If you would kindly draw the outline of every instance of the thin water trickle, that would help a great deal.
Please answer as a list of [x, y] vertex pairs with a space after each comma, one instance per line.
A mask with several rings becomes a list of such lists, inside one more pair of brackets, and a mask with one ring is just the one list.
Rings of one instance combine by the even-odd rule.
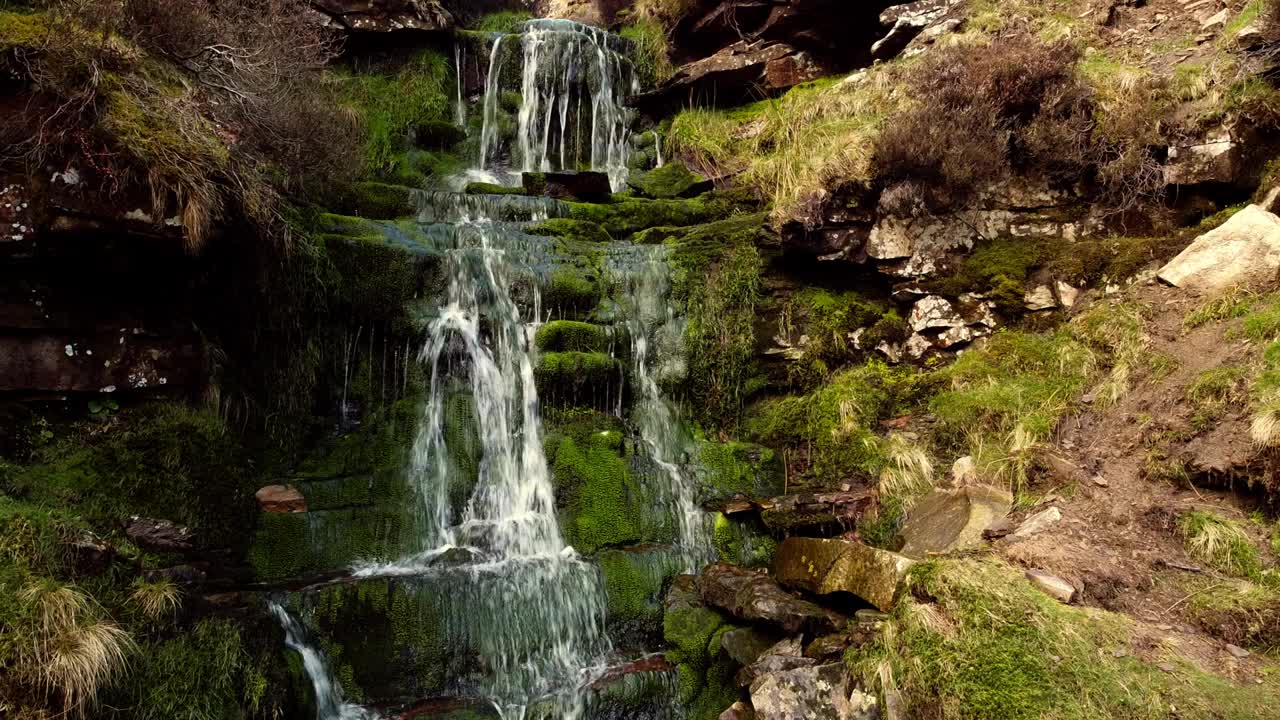
[[305, 672], [313, 687], [317, 711], [316, 720], [380, 720], [381, 716], [373, 711], [358, 705], [344, 702], [342, 688], [334, 677], [320, 652], [305, 641], [305, 633], [300, 623], [279, 604], [272, 602], [268, 606], [285, 632], [286, 647], [300, 654]]
[[464, 51], [460, 42], [455, 45], [455, 69], [457, 90], [456, 93], [455, 116], [455, 124], [462, 128], [466, 128], [467, 112], [463, 91], [464, 81], [463, 69], [464, 61]]
[[648, 455], [657, 465], [665, 482], [659, 488], [677, 522], [679, 551], [687, 572], [696, 572], [714, 557], [709, 516], [697, 504], [694, 480], [681, 464], [690, 442], [682, 433], [677, 410], [665, 397], [659, 382], [664, 374], [680, 375], [683, 371], [681, 356], [683, 325], [673, 310], [670, 274], [666, 248], [661, 246], [630, 247], [621, 258], [616, 254], [612, 269], [619, 288], [618, 293], [631, 343], [631, 381], [635, 390], [632, 416]]

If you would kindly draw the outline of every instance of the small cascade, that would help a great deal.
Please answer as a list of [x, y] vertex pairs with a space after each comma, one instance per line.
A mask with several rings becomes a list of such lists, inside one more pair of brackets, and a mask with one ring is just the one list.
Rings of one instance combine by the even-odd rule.
[[300, 655], [307, 675], [312, 684], [316, 702], [317, 720], [379, 720], [381, 716], [373, 711], [358, 705], [343, 702], [342, 688], [332, 675], [326, 662], [318, 650], [306, 643], [304, 631], [300, 623], [281, 606], [273, 602], [268, 606], [284, 630], [286, 646]]
[[653, 133], [656, 152], [656, 167], [660, 168], [664, 166], [665, 162], [664, 162], [662, 138], [660, 134], [656, 129], [651, 133]]
[[683, 322], [675, 315], [670, 299], [671, 285], [666, 248], [661, 245], [629, 248], [621, 263], [615, 261], [612, 270], [619, 283], [618, 293], [631, 343], [632, 383], [635, 389], [632, 415], [650, 459], [657, 465], [665, 482], [660, 487], [677, 522], [679, 545], [686, 572], [695, 572], [713, 558], [709, 516], [697, 505], [694, 480], [679, 464], [688, 446], [688, 439], [682, 435], [676, 409], [663, 396], [659, 381], [665, 374], [682, 375]]
[[[629, 43], [620, 37], [600, 29], [565, 20], [531, 20], [525, 25], [522, 42], [521, 84], [522, 102], [518, 117], [517, 142], [519, 150], [518, 167], [526, 172], [589, 169], [607, 172], [615, 190], [624, 187], [628, 173], [630, 116], [624, 105], [625, 97], [639, 90], [628, 54]], [[497, 157], [498, 110], [502, 81], [504, 36], [498, 36], [493, 45], [486, 84], [480, 158], [482, 171], [491, 170]]]
[[464, 80], [463, 70], [464, 64], [464, 53], [463, 46], [459, 43], [455, 45], [455, 70], [457, 90], [456, 92], [455, 117], [455, 124], [461, 127], [465, 128], [467, 121], [467, 110], [463, 92]]

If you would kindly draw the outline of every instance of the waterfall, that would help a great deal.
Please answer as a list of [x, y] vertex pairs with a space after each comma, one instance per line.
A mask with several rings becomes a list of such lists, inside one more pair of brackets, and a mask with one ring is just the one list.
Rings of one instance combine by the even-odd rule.
[[455, 124], [462, 128], [466, 128], [467, 113], [463, 90], [464, 80], [463, 69], [464, 61], [463, 54], [464, 52], [461, 43], [455, 43], [455, 71], [457, 83], [457, 87], [455, 111]]
[[656, 129], [653, 132], [656, 151], [656, 167], [660, 168], [664, 166], [664, 162], [662, 142], [662, 138], [660, 134]]
[[[531, 172], [588, 168], [608, 173], [614, 189], [621, 189], [627, 180], [629, 153], [629, 115], [624, 105], [625, 95], [638, 92], [638, 83], [626, 53], [630, 45], [619, 37], [600, 29], [565, 20], [533, 20], [526, 23], [522, 36], [521, 105], [518, 115], [517, 139], [521, 170]], [[481, 143], [481, 170], [488, 170], [496, 158], [497, 122], [503, 56], [500, 49], [505, 36], [497, 37], [491, 53], [484, 104], [485, 112]]]
[[[430, 229], [437, 222], [448, 228], [442, 263], [446, 287], [417, 358], [428, 371], [429, 391], [410, 461], [409, 480], [418, 497], [419, 552], [394, 564], [359, 568], [357, 577], [389, 575], [432, 578], [425, 590], [439, 598], [455, 645], [473, 650], [488, 666], [476, 689], [493, 700], [505, 718], [520, 719], [531, 702], [553, 696], [563, 717], [573, 717], [597, 668], [603, 667], [610, 648], [604, 629], [605, 596], [600, 571], [565, 544], [556, 518], [553, 488], [543, 447], [532, 342], [541, 302], [528, 266], [537, 258], [525, 250], [534, 240], [519, 232], [520, 224], [495, 220], [499, 216], [544, 217], [560, 210], [556, 202], [539, 198], [421, 193], [419, 220]], [[459, 459], [462, 431], [474, 431], [479, 450], [474, 477], [468, 477]], [[462, 419], [452, 414], [459, 398], [472, 410]], [[516, 300], [518, 287], [523, 289], [528, 318]], [[468, 489], [465, 505], [459, 508], [454, 495]]]
[[317, 720], [378, 720], [380, 715], [358, 705], [344, 703], [341, 687], [331, 673], [328, 666], [320, 652], [306, 643], [303, 629], [299, 622], [277, 603], [271, 602], [269, 608], [284, 630], [286, 646], [300, 655], [303, 662], [304, 670], [312, 684], [317, 710]]
[[696, 572], [714, 557], [708, 515], [696, 504], [694, 479], [679, 465], [689, 443], [682, 436], [676, 410], [664, 397], [659, 383], [663, 362], [680, 363], [679, 350], [682, 346], [683, 325], [675, 315], [670, 298], [671, 287], [666, 247], [661, 246], [634, 247], [611, 269], [618, 278], [620, 301], [623, 306], [631, 345], [632, 381], [635, 393], [632, 415], [648, 455], [658, 467], [664, 483], [661, 487], [669, 508], [676, 518], [681, 556], [687, 572]]

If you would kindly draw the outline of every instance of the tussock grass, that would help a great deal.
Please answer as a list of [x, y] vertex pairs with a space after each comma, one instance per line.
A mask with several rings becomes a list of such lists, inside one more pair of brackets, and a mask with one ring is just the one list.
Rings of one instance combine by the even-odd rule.
[[922, 447], [916, 440], [901, 433], [892, 433], [881, 442], [880, 453], [883, 458], [884, 468], [880, 471], [878, 489], [882, 498], [902, 498], [908, 501], [916, 496], [924, 494], [934, 487], [935, 477], [934, 464], [926, 448]]
[[1221, 294], [1203, 303], [1188, 314], [1183, 323], [1185, 328], [1190, 329], [1198, 328], [1211, 322], [1215, 322], [1242, 317], [1249, 313], [1254, 304], [1255, 296], [1248, 291], [1239, 287], [1233, 287]]
[[928, 708], [933, 718], [949, 720], [1162, 720], [1175, 716], [1187, 720], [1262, 720], [1271, 716], [1280, 698], [1280, 689], [1271, 678], [1258, 685], [1240, 686], [1198, 670], [1172, 647], [1157, 649], [1157, 660], [1166, 663], [1167, 671], [1137, 657], [1129, 649], [1134, 626], [1127, 617], [1098, 610], [1065, 606], [1031, 586], [1019, 571], [997, 560], [964, 559], [926, 562], [914, 567], [909, 578], [909, 591], [876, 641], [850, 651], [845, 660], [855, 675], [870, 687], [894, 686], [911, 708]]
[[181, 598], [181, 591], [170, 579], [164, 578], [154, 581], [147, 581], [140, 578], [135, 581], [129, 599], [142, 611], [145, 616], [153, 620], [158, 620], [172, 615], [178, 608]]
[[96, 702], [101, 691], [123, 673], [135, 648], [133, 641], [126, 631], [100, 616], [100, 611], [90, 598], [77, 589], [46, 580], [32, 580], [19, 591], [19, 600], [29, 608], [23, 635], [19, 640], [17, 673], [51, 699], [55, 699], [67, 714], [84, 717]]
[[1243, 528], [1236, 522], [1207, 511], [1192, 511], [1179, 520], [1179, 528], [1189, 554], [1224, 572], [1245, 577], [1258, 577], [1261, 569], [1258, 551]]

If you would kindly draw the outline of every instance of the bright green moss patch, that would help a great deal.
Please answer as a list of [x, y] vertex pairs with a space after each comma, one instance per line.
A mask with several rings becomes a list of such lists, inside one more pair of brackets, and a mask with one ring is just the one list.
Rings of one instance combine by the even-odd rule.
[[698, 469], [698, 502], [742, 496], [757, 498], [772, 497], [783, 493], [784, 480], [781, 460], [773, 450], [761, 446], [738, 442], [704, 442], [699, 443], [696, 458]]
[[623, 550], [607, 550], [597, 553], [596, 560], [602, 571], [608, 596], [608, 615], [610, 622], [623, 624], [627, 632], [647, 637], [660, 634], [662, 621], [662, 595], [667, 582], [682, 570], [683, 563], [677, 553], [667, 546], [645, 546]]
[[0, 11], [0, 50], [10, 50], [16, 48], [36, 48], [44, 44], [49, 34], [46, 18], [43, 13], [27, 13], [7, 11]]
[[565, 218], [554, 218], [544, 221], [526, 231], [530, 234], [542, 236], [558, 237], [580, 242], [599, 243], [611, 242], [612, 238], [602, 226], [595, 222]]
[[896, 311], [883, 302], [872, 300], [855, 291], [832, 291], [815, 287], [805, 287], [788, 301], [784, 313], [789, 322], [802, 329], [801, 334], [809, 337], [809, 344], [805, 346], [805, 355], [833, 367], [852, 358], [857, 351], [849, 338], [857, 330], [864, 329], [860, 343], [862, 347], [874, 347], [882, 341], [894, 342], [906, 338], [906, 324]]
[[[1121, 719], [1154, 720], [1167, 718], [1252, 720], [1270, 717], [1280, 695], [1275, 679], [1266, 677], [1260, 685], [1241, 686], [1199, 670], [1178, 655], [1173, 647], [1158, 648], [1155, 661], [1141, 660], [1130, 646], [1134, 626], [1126, 617], [1101, 611], [1065, 606], [1031, 586], [1019, 571], [993, 559], [924, 562], [913, 569], [909, 581], [910, 594], [893, 613], [891, 628], [870, 645], [852, 650], [847, 658], [854, 673], [877, 688], [885, 664], [910, 707], [930, 707], [934, 717], [944, 720], [1074, 720]], [[1157, 667], [1157, 661], [1166, 663], [1168, 670]]]
[[526, 11], [503, 11], [483, 15], [468, 28], [478, 32], [507, 34], [520, 32], [526, 22], [533, 18], [532, 14]]
[[514, 187], [482, 182], [473, 182], [466, 185], [464, 192], [470, 195], [525, 195], [524, 187]]
[[555, 487], [559, 514], [566, 540], [580, 552], [589, 554], [606, 547], [617, 547], [646, 542], [670, 542], [672, 532], [651, 527], [652, 501], [632, 471], [628, 456], [623, 452], [621, 432], [614, 429], [603, 429], [574, 437], [557, 433], [547, 435], [546, 449]]
[[713, 534], [714, 545], [721, 560], [746, 567], [770, 567], [777, 548], [777, 540], [768, 534], [763, 525], [756, 520], [735, 520], [717, 512], [714, 519]]
[[609, 407], [608, 401], [619, 393], [622, 376], [622, 365], [608, 354], [597, 352], [554, 352], [542, 355], [534, 372], [540, 398], [551, 403], [566, 405], [581, 405], [589, 407]]
[[912, 401], [919, 390], [913, 370], [893, 368], [877, 361], [833, 375], [829, 382], [810, 394], [769, 399], [750, 408], [743, 426], [749, 437], [758, 442], [780, 448], [809, 448], [813, 478], [826, 483], [835, 482], [859, 475], [866, 477], [877, 475], [885, 462], [875, 439], [878, 422], [893, 415]]
[[539, 350], [546, 352], [572, 352], [597, 353], [606, 350], [608, 339], [605, 332], [599, 325], [581, 322], [561, 320], [549, 322], [540, 327], [535, 335], [535, 343]]
[[675, 69], [670, 57], [668, 37], [661, 25], [656, 22], [643, 20], [623, 28], [618, 32], [622, 37], [631, 41], [633, 45], [633, 62], [641, 84], [642, 88], [655, 88], [674, 75]]
[[614, 238], [624, 239], [641, 230], [661, 226], [687, 226], [710, 222], [724, 216], [729, 209], [724, 204], [703, 198], [685, 200], [646, 200], [630, 199], [604, 204], [570, 202], [572, 219], [587, 221], [598, 224]]
[[[352, 73], [342, 76], [346, 99], [362, 116], [367, 136], [365, 150], [365, 169], [372, 177], [389, 179], [415, 186], [421, 186], [426, 177], [419, 173], [403, 173], [401, 156], [410, 149], [410, 134], [417, 126], [449, 121], [450, 117], [451, 91], [454, 85], [449, 62], [436, 50], [421, 50], [402, 64], [369, 72]], [[414, 174], [419, 182], [412, 182]]]
[[599, 283], [583, 275], [580, 271], [570, 270], [562, 270], [554, 274], [542, 291], [543, 306], [560, 316], [583, 316], [590, 312], [599, 302], [602, 294]]
[[680, 162], [672, 162], [661, 167], [632, 177], [628, 182], [630, 187], [641, 197], [660, 199], [671, 199], [692, 197], [711, 190], [711, 184], [704, 178], [692, 172]]

